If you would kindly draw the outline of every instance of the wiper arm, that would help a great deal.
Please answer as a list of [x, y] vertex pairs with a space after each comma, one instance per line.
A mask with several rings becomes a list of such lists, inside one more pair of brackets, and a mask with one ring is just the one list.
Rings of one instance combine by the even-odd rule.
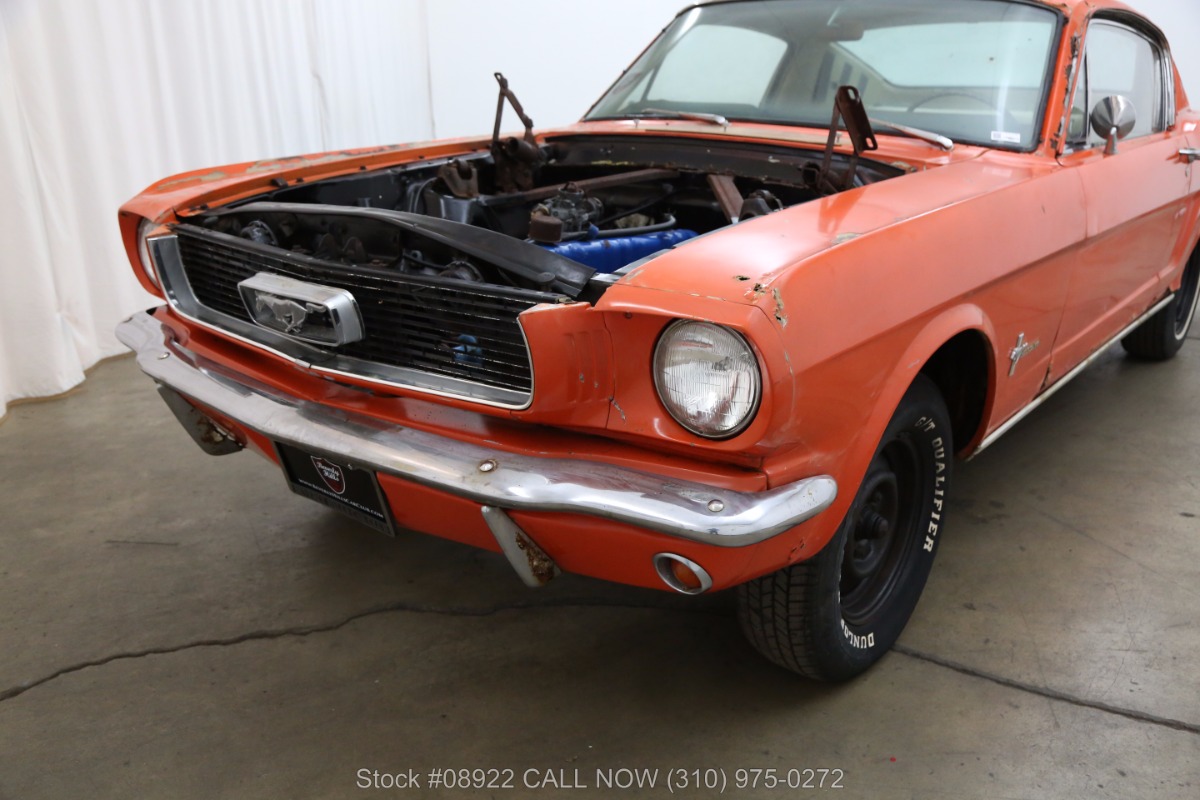
[[726, 127], [730, 124], [728, 119], [724, 116], [719, 114], [654, 109], [650, 108], [629, 116], [636, 119], [645, 118], [655, 118], [676, 119], [706, 122]]
[[869, 120], [873, 126], [890, 129], [898, 133], [933, 144], [948, 152], [953, 151], [955, 144], [951, 139], [942, 135], [928, 131], [892, 122], [873, 118]]

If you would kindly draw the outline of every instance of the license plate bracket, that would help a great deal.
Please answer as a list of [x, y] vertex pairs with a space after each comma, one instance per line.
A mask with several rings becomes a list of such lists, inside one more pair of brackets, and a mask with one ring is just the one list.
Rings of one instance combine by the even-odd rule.
[[274, 443], [290, 489], [297, 494], [332, 508], [374, 529], [389, 535], [395, 536], [395, 523], [374, 471], [357, 467], [348, 459], [315, 453], [283, 443]]

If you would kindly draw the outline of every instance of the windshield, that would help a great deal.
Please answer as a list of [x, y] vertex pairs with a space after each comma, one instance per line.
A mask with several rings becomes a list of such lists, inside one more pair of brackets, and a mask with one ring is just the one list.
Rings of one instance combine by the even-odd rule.
[[827, 127], [838, 86], [857, 87], [872, 118], [940, 133], [957, 141], [1023, 150], [1035, 147], [1060, 16], [1048, 9], [1002, 0], [757, 0], [696, 7], [682, 14], [588, 113], [587, 119], [663, 116], [679, 112], [718, 114], [731, 119]]

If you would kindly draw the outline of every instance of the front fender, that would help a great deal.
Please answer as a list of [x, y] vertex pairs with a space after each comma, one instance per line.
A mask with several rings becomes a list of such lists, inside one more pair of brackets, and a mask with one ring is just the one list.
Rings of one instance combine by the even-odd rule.
[[[748, 579], [813, 556], [831, 541], [854, 498], [888, 423], [909, 387], [941, 347], [960, 334], [974, 332], [986, 338], [988, 354], [988, 388], [984, 419], [988, 418], [994, 398], [995, 374], [994, 327], [982, 308], [971, 303], [961, 303], [896, 330], [805, 371], [798, 379], [799, 409], [796, 431], [801, 446], [767, 466], [771, 485], [784, 482], [788, 477], [820, 466], [835, 478], [840, 488], [838, 498], [824, 514], [797, 530], [786, 552], [781, 547], [760, 549], [744, 577]], [[967, 446], [975, 446], [979, 434]]]
[[[876, 407], [865, 429], [871, 434], [869, 452], [865, 457], [868, 463], [878, 441], [908, 388], [936, 353], [949, 341], [960, 334], [972, 332], [982, 334], [987, 344], [988, 361], [987, 368], [987, 390], [982, 422], [990, 419], [997, 384], [995, 342], [997, 338], [992, 323], [982, 308], [974, 304], [965, 303], [944, 310], [927, 323], [896, 363], [885, 384], [887, 388]], [[981, 424], [971, 441], [955, 443], [956, 450], [961, 453], [977, 445], [985, 426]], [[865, 461], [862, 466], [863, 475], [867, 466]]]

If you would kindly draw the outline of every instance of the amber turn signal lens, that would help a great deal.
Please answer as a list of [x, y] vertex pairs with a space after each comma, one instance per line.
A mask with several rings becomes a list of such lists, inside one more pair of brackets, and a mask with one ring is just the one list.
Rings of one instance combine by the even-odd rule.
[[683, 586], [690, 590], [701, 590], [702, 584], [698, 576], [694, 573], [683, 563], [676, 561], [671, 561], [671, 571], [676, 580]]

